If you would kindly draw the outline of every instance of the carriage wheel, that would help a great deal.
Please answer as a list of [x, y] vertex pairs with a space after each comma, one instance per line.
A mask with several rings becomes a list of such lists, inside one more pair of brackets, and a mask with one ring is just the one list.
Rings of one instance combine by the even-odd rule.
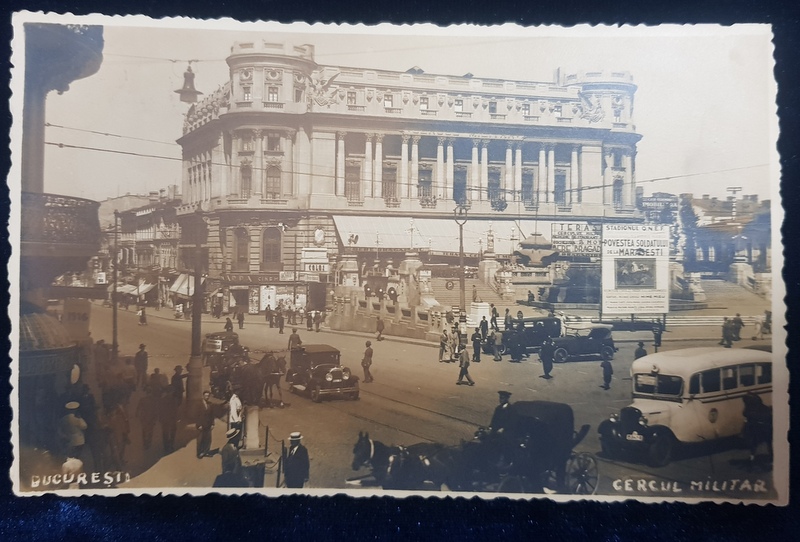
[[580, 495], [591, 495], [595, 493], [597, 489], [599, 476], [597, 462], [591, 454], [583, 452], [584, 453], [573, 454], [567, 462], [566, 471], [565, 489], [573, 494]]
[[562, 363], [566, 362], [569, 356], [568, 351], [564, 348], [557, 348], [553, 353], [553, 361], [557, 363]]
[[498, 493], [523, 493], [525, 490], [523, 482], [521, 478], [516, 476], [508, 476], [502, 479], [497, 489]]

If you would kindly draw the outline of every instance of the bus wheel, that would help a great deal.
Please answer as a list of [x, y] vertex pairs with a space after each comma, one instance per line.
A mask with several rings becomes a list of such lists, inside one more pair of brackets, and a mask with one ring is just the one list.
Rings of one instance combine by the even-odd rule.
[[651, 443], [647, 451], [647, 462], [652, 467], [664, 467], [670, 463], [674, 449], [674, 438], [669, 434], [658, 434]]

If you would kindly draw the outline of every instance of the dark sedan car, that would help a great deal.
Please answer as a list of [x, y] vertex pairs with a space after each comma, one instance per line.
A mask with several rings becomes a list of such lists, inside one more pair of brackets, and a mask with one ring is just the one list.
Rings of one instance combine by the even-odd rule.
[[566, 336], [549, 339], [543, 344], [539, 352], [540, 359], [561, 363], [566, 361], [588, 357], [599, 357], [605, 360], [612, 360], [617, 349], [611, 334], [611, 330], [606, 327], [593, 327], [586, 335], [576, 332]]
[[290, 362], [290, 367], [287, 372], [286, 379], [292, 392], [303, 392], [308, 393], [314, 402], [320, 402], [324, 396], [341, 396], [353, 399], [359, 399], [359, 378], [351, 372], [350, 368], [340, 365], [340, 351], [332, 346], [321, 344], [315, 345], [307, 345], [291, 351]]
[[[560, 336], [562, 332], [561, 320], [554, 317], [530, 317], [532, 318], [514, 319], [511, 330], [502, 332], [502, 342], [499, 354], [505, 354], [518, 342], [525, 351], [537, 351], [547, 339]], [[482, 346], [483, 352], [487, 354], [493, 353], [493, 343], [488, 337]]]

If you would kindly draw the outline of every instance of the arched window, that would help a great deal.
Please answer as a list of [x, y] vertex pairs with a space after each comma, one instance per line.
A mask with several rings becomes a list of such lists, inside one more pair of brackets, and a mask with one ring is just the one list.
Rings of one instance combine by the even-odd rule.
[[264, 197], [267, 199], [276, 199], [280, 198], [281, 192], [281, 171], [278, 167], [272, 166], [267, 169], [266, 173]]
[[281, 270], [282, 266], [281, 251], [281, 233], [279, 229], [275, 228], [268, 228], [264, 230], [262, 237], [262, 270], [267, 271]]
[[623, 205], [623, 186], [624, 184], [622, 179], [615, 179], [613, 183], [613, 204], [615, 208], [621, 208]]
[[234, 249], [232, 266], [234, 271], [249, 271], [249, 248], [250, 242], [249, 233], [243, 228], [235, 229]]
[[240, 170], [241, 178], [241, 197], [246, 199], [250, 198], [252, 190], [252, 167], [248, 164], [242, 165]]

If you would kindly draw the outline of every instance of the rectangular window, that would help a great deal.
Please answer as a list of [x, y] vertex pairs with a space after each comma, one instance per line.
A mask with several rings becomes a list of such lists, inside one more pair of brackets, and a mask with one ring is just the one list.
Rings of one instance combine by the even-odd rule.
[[562, 117], [562, 106], [560, 105], [556, 105], [553, 110], [553, 115], [558, 118]]
[[242, 86], [242, 90], [243, 98], [244, 101], [250, 101], [252, 100], [251, 87], [249, 86]]
[[384, 95], [384, 107], [387, 108], [392, 108], [394, 107], [393, 102], [393, 95], [388, 93]]
[[490, 101], [489, 104], [489, 113], [492, 114], [496, 114], [497, 112], [497, 102], [495, 101]]
[[738, 374], [737, 367], [727, 367], [722, 369], [722, 386], [723, 390], [730, 390], [738, 388]]
[[702, 391], [705, 393], [713, 392], [717, 392], [721, 390], [720, 373], [720, 369], [711, 369], [713, 370], [704, 371], [702, 374]]
[[276, 133], [268, 133], [267, 136], [267, 151], [276, 152], [281, 150], [281, 139], [280, 134]]
[[252, 136], [246, 135], [245, 135], [241, 137], [241, 150], [244, 151], [252, 151], [253, 149], [253, 141]]
[[740, 386], [744, 387], [753, 386], [755, 383], [755, 366], [751, 364], [746, 365], [739, 366], [739, 372]]
[[420, 109], [423, 110], [428, 110], [429, 108], [429, 98], [427, 97], [420, 97]]
[[278, 102], [279, 100], [279, 90], [277, 86], [270, 86], [267, 90], [267, 101], [272, 102]]
[[526, 103], [523, 103], [521, 107], [522, 115], [525, 116], [530, 116], [530, 104]]
[[766, 384], [771, 383], [771, 371], [772, 367], [771, 364], [765, 363], [761, 364], [758, 364], [757, 368], [758, 368], [757, 374], [758, 378], [758, 384]]
[[294, 100], [297, 104], [298, 103], [302, 102], [303, 96], [303, 89], [299, 87], [295, 87], [294, 94]]
[[347, 105], [356, 105], [356, 92], [354, 91], [348, 91], [347, 94]]
[[463, 112], [463, 100], [461, 99], [457, 99], [454, 103], [454, 110], [457, 112]]

